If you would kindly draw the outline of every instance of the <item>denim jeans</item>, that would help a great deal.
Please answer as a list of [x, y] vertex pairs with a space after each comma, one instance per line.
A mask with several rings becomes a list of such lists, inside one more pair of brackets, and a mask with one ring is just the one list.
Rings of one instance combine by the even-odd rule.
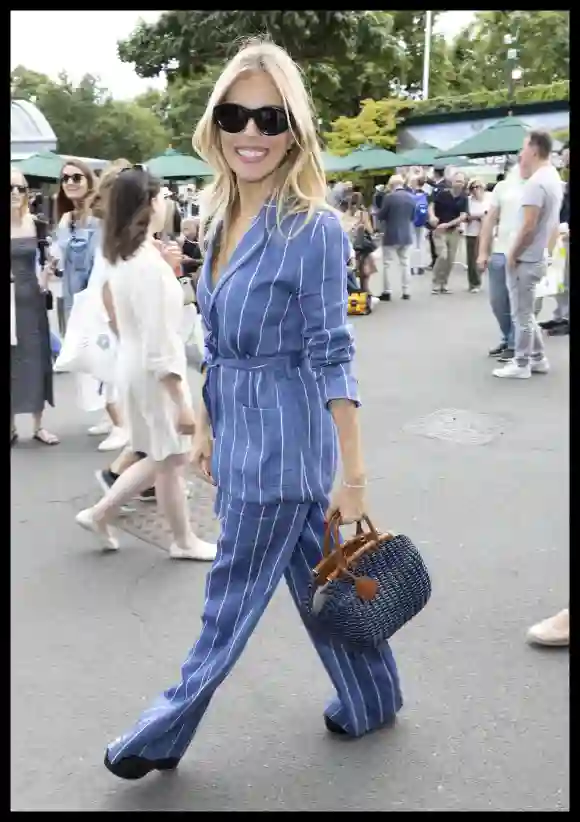
[[501, 342], [510, 349], [514, 349], [515, 341], [509, 294], [507, 282], [506, 255], [499, 253], [493, 253], [490, 258], [488, 266], [489, 288], [489, 297], [492, 310], [500, 328], [502, 337]]

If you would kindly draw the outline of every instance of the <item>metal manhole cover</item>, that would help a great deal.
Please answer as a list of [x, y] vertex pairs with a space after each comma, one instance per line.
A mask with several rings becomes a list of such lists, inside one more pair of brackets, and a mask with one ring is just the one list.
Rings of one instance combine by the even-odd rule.
[[[119, 518], [115, 523], [115, 527], [151, 544], [168, 550], [173, 538], [163, 516], [155, 503], [146, 503], [135, 501], [128, 504], [129, 511]], [[188, 504], [191, 527], [197, 536], [209, 542], [216, 542], [219, 534], [219, 524], [214, 514], [215, 489], [206, 483], [194, 477], [189, 477], [188, 482], [191, 492]]]
[[506, 421], [499, 417], [460, 409], [441, 409], [405, 425], [404, 430], [411, 433], [455, 443], [477, 445], [487, 444], [505, 431]]

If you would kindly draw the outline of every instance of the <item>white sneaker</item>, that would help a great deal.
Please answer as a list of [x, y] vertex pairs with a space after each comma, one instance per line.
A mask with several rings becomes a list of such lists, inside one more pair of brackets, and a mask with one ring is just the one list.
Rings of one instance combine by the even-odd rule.
[[531, 377], [531, 369], [530, 365], [524, 366], [519, 366], [515, 360], [512, 360], [504, 366], [493, 371], [493, 375], [500, 378], [523, 379], [527, 379]]
[[537, 361], [532, 360], [530, 364], [532, 373], [545, 374], [549, 373], [550, 369], [550, 365], [548, 360], [545, 356], [541, 360]]
[[112, 527], [104, 523], [100, 523], [95, 521], [92, 508], [82, 510], [76, 515], [75, 520], [84, 529], [91, 532], [97, 536], [102, 544], [103, 550], [110, 551], [115, 551], [119, 550], [119, 541], [115, 535]]
[[128, 443], [128, 434], [121, 428], [113, 427], [108, 437], [98, 445], [98, 450], [102, 452], [115, 451], [123, 449]]
[[170, 557], [174, 559], [185, 559], [201, 561], [212, 561], [216, 559], [217, 547], [215, 544], [206, 542], [200, 539], [192, 533], [187, 549], [179, 547], [176, 543], [172, 543], [169, 550]]
[[528, 632], [527, 639], [529, 643], [547, 646], [560, 647], [569, 646], [569, 612], [567, 608], [555, 615], [531, 627]]
[[108, 436], [111, 432], [113, 427], [109, 417], [96, 424], [88, 429], [88, 434], [91, 436]]

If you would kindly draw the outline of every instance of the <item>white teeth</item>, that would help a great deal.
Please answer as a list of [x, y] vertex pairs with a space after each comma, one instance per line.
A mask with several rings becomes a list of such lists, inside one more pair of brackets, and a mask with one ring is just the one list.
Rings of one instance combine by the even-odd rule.
[[267, 151], [263, 150], [237, 149], [237, 153], [241, 156], [249, 158], [256, 158], [264, 156]]

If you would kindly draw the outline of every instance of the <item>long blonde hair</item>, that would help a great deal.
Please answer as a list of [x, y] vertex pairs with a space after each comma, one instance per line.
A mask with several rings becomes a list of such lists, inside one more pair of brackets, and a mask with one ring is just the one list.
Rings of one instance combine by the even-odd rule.
[[315, 113], [299, 68], [286, 51], [271, 42], [253, 39], [242, 48], [226, 66], [217, 81], [205, 111], [195, 130], [192, 141], [194, 149], [215, 169], [215, 177], [202, 193], [200, 201], [200, 226], [208, 240], [212, 237], [220, 221], [229, 219], [237, 198], [236, 179], [222, 155], [220, 133], [212, 118], [214, 108], [223, 100], [229, 89], [239, 76], [247, 72], [263, 71], [268, 74], [281, 96], [294, 141], [279, 170], [282, 182], [277, 188], [277, 217], [278, 227], [283, 216], [303, 212], [307, 213], [306, 223], [319, 208], [331, 210], [326, 201], [327, 189], [315, 124]]
[[28, 194], [28, 182], [26, 178], [18, 168], [14, 166], [11, 166], [11, 176], [14, 174], [19, 176], [23, 180], [23, 185], [27, 187], [27, 191], [22, 197], [22, 202], [19, 210], [20, 214], [20, 219], [23, 223], [26, 215], [28, 215], [32, 218], [30, 210]]

